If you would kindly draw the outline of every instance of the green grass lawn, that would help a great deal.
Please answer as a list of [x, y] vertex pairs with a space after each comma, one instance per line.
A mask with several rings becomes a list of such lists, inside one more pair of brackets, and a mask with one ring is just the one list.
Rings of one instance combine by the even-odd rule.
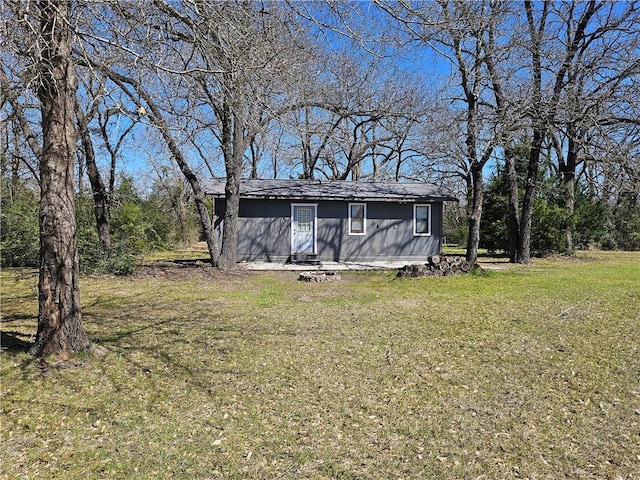
[[220, 274], [208, 268], [143, 269], [134, 277], [91, 276], [81, 278], [83, 319], [95, 350], [61, 365], [53, 361], [43, 370], [23, 350], [36, 332], [37, 278], [31, 271], [6, 269], [2, 273], [1, 432], [1, 479], [181, 478], [196, 479], [443, 479], [561, 478], [640, 479], [640, 254], [588, 252], [571, 259], [539, 259], [529, 266], [500, 265], [502, 269], [449, 278], [396, 279], [393, 272], [346, 273], [335, 283], [303, 284], [294, 272]]

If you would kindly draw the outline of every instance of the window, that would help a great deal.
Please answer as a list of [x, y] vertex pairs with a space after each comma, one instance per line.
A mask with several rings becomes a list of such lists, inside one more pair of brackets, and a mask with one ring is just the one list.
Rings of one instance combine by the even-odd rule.
[[366, 204], [362, 203], [349, 203], [349, 235], [365, 235], [366, 231]]
[[415, 204], [414, 207], [414, 236], [431, 236], [431, 231], [430, 227], [431, 225], [431, 205], [419, 205]]
[[300, 206], [297, 210], [297, 230], [300, 232], [311, 232], [312, 220], [311, 222], [312, 212], [312, 208], [300, 208]]

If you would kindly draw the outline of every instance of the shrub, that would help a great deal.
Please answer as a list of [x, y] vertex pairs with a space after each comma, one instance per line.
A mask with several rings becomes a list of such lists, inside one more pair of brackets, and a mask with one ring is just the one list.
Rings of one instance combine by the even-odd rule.
[[2, 206], [0, 213], [0, 262], [4, 266], [36, 267], [39, 263], [39, 226], [38, 221], [39, 201], [37, 191], [31, 189], [22, 183], [10, 182], [3, 179], [1, 200]]
[[134, 205], [123, 210], [116, 208], [116, 222], [111, 221], [111, 234], [112, 252], [111, 256], [107, 257], [99, 240], [95, 225], [93, 209], [93, 200], [89, 194], [77, 196], [77, 221], [78, 225], [77, 236], [80, 261], [80, 268], [83, 273], [110, 273], [118, 275], [128, 275], [133, 274], [139, 264], [143, 246], [145, 245], [144, 238], [141, 238], [142, 227], [139, 225], [142, 217], [142, 212]]

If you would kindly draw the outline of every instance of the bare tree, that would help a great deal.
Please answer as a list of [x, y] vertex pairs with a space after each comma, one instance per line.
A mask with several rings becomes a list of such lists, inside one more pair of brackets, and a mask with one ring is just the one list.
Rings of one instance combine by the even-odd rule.
[[[640, 42], [640, 15], [633, 3], [615, 7], [608, 4], [600, 11], [596, 32], [589, 34], [589, 41], [578, 52], [567, 72], [565, 89], [561, 99], [562, 108], [551, 136], [564, 191], [565, 208], [569, 219], [566, 231], [567, 250], [572, 251], [574, 247], [574, 215], [577, 177], [585, 161], [595, 160], [593, 147], [598, 146], [598, 158], [617, 157], [624, 150], [614, 138], [631, 138], [640, 126], [640, 120], [633, 113], [635, 102], [627, 103], [627, 99], [638, 96], [637, 86], [640, 80], [640, 58], [637, 53]], [[563, 17], [568, 23], [572, 17]], [[626, 104], [624, 111], [618, 110]]]
[[[30, 118], [32, 116], [29, 111], [34, 108], [30, 105], [31, 99], [24, 91], [24, 85], [19, 81], [13, 82], [4, 70], [9, 65], [3, 65], [3, 69], [0, 69], [0, 84], [3, 101], [7, 103], [10, 108], [11, 112], [2, 122], [7, 126], [5, 134], [9, 135], [10, 131], [13, 135], [13, 150], [11, 165], [13, 178], [16, 178], [21, 165], [28, 170], [34, 179], [39, 183], [38, 160], [41, 155], [41, 137], [39, 129]], [[18, 79], [24, 72], [14, 71], [10, 73], [12, 78]], [[7, 125], [13, 126], [10, 130]], [[5, 145], [9, 147], [8, 140]]]
[[379, 178], [395, 178], [397, 171], [387, 172], [392, 159], [402, 164], [402, 155], [397, 153], [406, 148], [417, 132], [423, 105], [423, 95], [419, 94], [415, 83], [383, 57], [354, 49], [348, 41], [338, 45], [318, 45], [316, 57], [310, 57], [311, 69], [316, 75], [298, 80], [298, 108], [293, 109], [286, 117], [280, 118], [281, 127], [292, 140], [287, 144], [290, 161], [301, 169], [299, 176], [303, 178], [319, 178], [363, 180]]
[[[107, 7], [102, 5], [91, 7], [98, 10], [104, 24], [112, 24], [113, 28], [104, 32], [84, 31], [83, 38], [95, 47], [102, 59], [88, 56], [82, 62], [104, 72], [114, 83], [127, 92], [131, 104], [144, 109], [150, 121], [160, 132], [168, 148], [193, 190], [212, 258], [222, 269], [235, 266], [239, 185], [247, 152], [257, 136], [278, 112], [290, 108], [281, 101], [290, 97], [285, 94], [289, 69], [301, 64], [303, 46], [297, 44], [297, 37], [305, 34], [288, 21], [285, 5], [242, 2], [167, 2], [159, 0], [150, 5], [120, 3]], [[217, 252], [217, 245], [200, 182], [184, 145], [194, 145], [192, 131], [197, 131], [200, 139], [218, 148], [227, 179], [225, 216], [221, 251]], [[120, 19], [127, 26], [124, 32], [118, 29], [115, 19]], [[200, 145], [195, 148], [200, 152], [213, 151]]]
[[[574, 203], [575, 171], [578, 164], [580, 145], [587, 141], [588, 128], [584, 128], [591, 116], [598, 117], [598, 106], [615, 93], [608, 88], [624, 83], [637, 67], [637, 56], [624, 45], [635, 36], [629, 31], [637, 27], [637, 8], [632, 1], [618, 6], [610, 2], [592, 0], [588, 2], [524, 2], [526, 40], [525, 45], [529, 55], [530, 89], [527, 90], [529, 101], [523, 100], [524, 114], [530, 119], [529, 154], [524, 198], [521, 211], [517, 262], [529, 263], [533, 205], [536, 193], [541, 157], [545, 143], [559, 131], [565, 130], [567, 146], [559, 146], [556, 139], [556, 152], [559, 156], [559, 164], [565, 183], [566, 208], [571, 217]], [[610, 61], [617, 47], [631, 54], [631, 60], [617, 61], [614, 66]], [[572, 246], [572, 233], [570, 228], [567, 233], [568, 247]], [[594, 85], [593, 79], [604, 79], [599, 85]], [[593, 98], [602, 95], [598, 101]]]
[[107, 257], [111, 255], [111, 239], [109, 229], [109, 195], [97, 166], [95, 151], [91, 134], [89, 130], [89, 117], [93, 116], [92, 111], [87, 115], [82, 109], [76, 97], [75, 104], [76, 118], [85, 160], [86, 169], [89, 179], [93, 195], [94, 207], [94, 213], [98, 237], [104, 252]]
[[495, 33], [500, 17], [500, 3], [484, 1], [471, 3], [443, 1], [426, 4], [390, 3], [379, 1], [375, 3], [394, 19], [410, 40], [436, 52], [453, 66], [455, 73], [452, 83], [458, 87], [451, 91], [452, 103], [461, 105], [464, 110], [451, 109], [451, 115], [463, 117], [456, 121], [464, 126], [463, 143], [460, 147], [464, 160], [459, 165], [471, 192], [468, 218], [469, 228], [467, 247], [467, 260], [476, 261], [480, 237], [484, 183], [483, 169], [494, 155], [496, 147], [500, 143], [498, 121], [503, 111], [502, 98], [496, 74], [491, 76], [492, 58], [495, 54]]
[[[119, 111], [133, 118], [137, 117], [146, 120], [158, 130], [167, 148], [192, 190], [211, 258], [214, 264], [218, 263], [219, 250], [201, 182], [181, 147], [180, 131], [173, 127], [171, 115], [172, 101], [180, 99], [170, 82], [171, 73], [165, 70], [175, 65], [156, 50], [167, 48], [175, 38], [172, 33], [164, 28], [166, 15], [152, 6], [139, 4], [89, 4], [85, 5], [87, 18], [97, 18], [105, 30], [101, 32], [92, 31], [90, 23], [81, 30], [85, 48], [78, 50], [79, 63], [99, 78], [103, 76], [124, 95], [119, 104]], [[102, 134], [111, 155], [113, 166], [118, 144], [113, 145], [108, 140], [107, 119], [100, 120]], [[166, 41], [158, 42], [158, 38], [150, 38], [154, 34]], [[175, 91], [169, 92], [163, 87], [167, 86]], [[160, 71], [167, 78], [159, 78]], [[168, 105], [168, 111], [163, 104], [163, 99]], [[140, 17], [149, 23], [140, 22]]]
[[79, 296], [79, 277], [75, 214], [74, 169], [77, 136], [74, 115], [77, 83], [71, 58], [72, 29], [70, 23], [70, 1], [42, 1], [39, 5], [39, 59], [38, 96], [41, 102], [43, 141], [42, 153], [40, 159], [41, 198], [40, 205], [40, 228], [41, 246], [40, 259], [38, 328], [35, 342], [29, 352], [37, 357], [50, 354], [65, 358], [89, 348], [90, 344], [83, 327]]

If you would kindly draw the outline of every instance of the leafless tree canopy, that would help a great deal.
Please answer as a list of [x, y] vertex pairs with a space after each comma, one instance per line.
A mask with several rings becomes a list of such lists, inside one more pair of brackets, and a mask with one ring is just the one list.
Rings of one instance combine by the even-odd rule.
[[[593, 191], [613, 202], [637, 192], [638, 166], [639, 10], [637, 2], [577, 1], [508, 2], [502, 0], [410, 2], [373, 1], [369, 2], [181, 1], [156, 0], [148, 2], [72, 2], [69, 14], [78, 96], [76, 111], [79, 139], [77, 172], [81, 189], [86, 178], [96, 201], [96, 219], [107, 251], [110, 197], [123, 157], [142, 167], [152, 149], [174, 162], [193, 194], [213, 263], [230, 268], [234, 263], [239, 178], [273, 177], [429, 181], [447, 185], [466, 199], [469, 222], [468, 255], [472, 260], [477, 253], [485, 176], [491, 168], [504, 167], [515, 186], [520, 159], [512, 154], [525, 144], [529, 150], [525, 197], [511, 196], [512, 259], [528, 262], [531, 210], [541, 169], [548, 169], [564, 179], [567, 211], [572, 209], [576, 182], [589, 182]], [[42, 132], [36, 92], [41, 78], [35, 65], [44, 40], [32, 22], [23, 21], [37, 10], [34, 2], [7, 1], [2, 8], [5, 45], [0, 83], [3, 95], [2, 171], [39, 180], [39, 160], [42, 154]], [[210, 176], [227, 177], [227, 217], [221, 246], [217, 243], [201, 181]], [[154, 143], [140, 146], [140, 139]]]

